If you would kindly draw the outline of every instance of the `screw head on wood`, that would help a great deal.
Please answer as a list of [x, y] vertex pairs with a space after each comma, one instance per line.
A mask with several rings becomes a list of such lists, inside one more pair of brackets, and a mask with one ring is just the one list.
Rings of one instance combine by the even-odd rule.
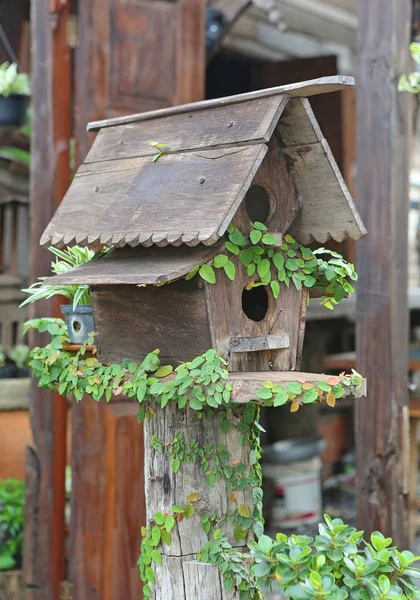
[[124, 142], [124, 140], [122, 139], [119, 140], [119, 145], [122, 145]]
[[199, 289], [201, 289], [203, 287], [203, 283], [200, 281], [199, 280], [198, 284], [197, 284]]
[[99, 191], [99, 186], [95, 186], [94, 191], [97, 192]]
[[229, 128], [233, 126], [234, 122], [233, 124], [233, 121], [230, 121], [228, 124], [228, 126]]
[[239, 340], [235, 339], [232, 341], [232, 342], [234, 346], [237, 346], [239, 344]]
[[203, 176], [202, 175], [199, 179], [199, 183], [202, 184], [205, 182], [205, 177]]

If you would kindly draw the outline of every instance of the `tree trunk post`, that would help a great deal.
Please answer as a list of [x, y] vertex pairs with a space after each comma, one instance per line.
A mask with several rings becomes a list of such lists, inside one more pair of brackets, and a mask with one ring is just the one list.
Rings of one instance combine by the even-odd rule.
[[356, 333], [358, 369], [369, 382], [369, 401], [356, 404], [357, 500], [358, 527], [368, 534], [375, 529], [392, 538], [395, 544], [403, 548], [407, 544], [408, 488], [408, 434], [408, 346], [407, 275], [409, 140], [411, 124], [409, 94], [398, 92], [398, 77], [409, 70], [408, 47], [410, 40], [411, 0], [394, 0], [385, 6], [381, 0], [358, 0], [359, 41], [359, 70], [357, 84], [357, 204], [369, 234], [357, 244], [357, 268], [359, 275], [357, 290], [357, 329]]
[[[145, 484], [148, 531], [159, 540], [159, 550], [162, 554], [162, 565], [153, 564], [156, 580], [151, 597], [155, 600], [235, 600], [240, 596], [225, 591], [223, 577], [217, 567], [196, 561], [196, 555], [212, 537], [212, 532], [219, 528], [228, 536], [230, 544], [243, 552], [253, 529], [244, 532], [240, 541], [234, 531], [241, 521], [245, 526], [256, 516], [251, 487], [247, 480], [245, 489], [239, 490], [250, 473], [250, 442], [243, 439], [237, 428], [245, 411], [243, 406], [227, 413], [232, 425], [228, 433], [223, 433], [220, 424], [222, 419], [216, 415], [199, 418], [198, 413], [190, 408], [179, 410], [175, 403], [170, 403], [163, 409], [159, 409], [145, 424]], [[159, 525], [162, 519], [161, 515], [169, 520], [168, 524]]]

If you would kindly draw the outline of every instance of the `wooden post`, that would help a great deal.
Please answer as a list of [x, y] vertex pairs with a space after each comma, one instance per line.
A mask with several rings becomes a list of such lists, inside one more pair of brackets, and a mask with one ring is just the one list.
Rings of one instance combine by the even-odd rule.
[[[252, 515], [253, 503], [251, 487], [233, 494], [228, 484], [228, 480], [224, 474], [210, 488], [206, 479], [207, 474], [217, 467], [210, 457], [208, 469], [204, 472], [200, 458], [192, 462], [182, 461], [178, 471], [174, 473], [168, 454], [172, 447], [164, 445], [179, 436], [181, 446], [196, 441], [200, 449], [208, 444], [211, 449], [207, 454], [219, 457], [219, 469], [241, 463], [245, 466], [243, 477], [248, 477], [250, 448], [249, 443], [241, 447], [241, 435], [233, 426], [228, 434], [221, 432], [220, 419], [216, 417], [199, 419], [196, 411], [188, 408], [179, 411], [175, 403], [170, 403], [144, 424], [145, 436], [145, 475], [146, 509], [148, 524], [153, 524], [153, 515], [158, 512], [172, 514], [174, 504], [183, 507], [189, 504], [195, 508], [194, 516], [176, 522], [169, 546], [163, 543], [161, 549], [163, 556], [162, 566], [156, 565], [156, 584], [153, 588], [153, 600], [195, 600], [202, 597], [197, 591], [205, 592], [207, 600], [237, 600], [237, 597], [225, 593], [223, 585], [223, 579], [218, 569], [195, 561], [196, 553], [207, 543], [207, 536], [201, 524], [201, 516], [215, 514], [220, 522], [220, 528], [229, 535], [231, 544], [243, 550], [246, 545], [246, 539], [236, 543], [232, 537], [233, 525], [222, 518], [230, 510], [234, 510], [241, 505], [247, 505]], [[163, 442], [164, 448], [162, 453], [155, 449], [154, 439]], [[239, 424], [239, 417], [231, 413], [232, 424]], [[225, 450], [216, 451], [219, 444], [225, 446]], [[238, 415], [244, 409], [238, 408]], [[196, 499], [190, 495], [196, 493]]]
[[357, 194], [358, 207], [369, 234], [357, 245], [359, 280], [357, 288], [357, 345], [358, 369], [369, 382], [369, 396], [367, 401], [356, 404], [357, 497], [358, 527], [366, 531], [381, 530], [384, 535], [391, 535], [396, 544], [405, 547], [407, 542], [408, 476], [408, 418], [407, 399], [408, 341], [407, 279], [408, 201], [408, 152], [411, 120], [409, 95], [397, 91], [399, 74], [409, 71], [408, 48], [410, 37], [411, 0], [400, 0], [384, 4], [381, 0], [358, 0], [359, 41], [359, 70], [357, 84]]
[[[38, 276], [50, 274], [51, 254], [39, 246], [40, 236], [62, 198], [70, 182], [69, 141], [71, 134], [71, 69], [70, 50], [67, 45], [67, 18], [70, 12], [70, 1], [40, 0], [32, 5], [31, 17], [33, 46], [32, 88], [32, 135], [30, 208], [31, 214], [31, 280], [35, 281]], [[26, 600], [57, 600], [60, 596], [60, 586], [65, 574], [64, 484], [66, 453], [66, 423], [67, 405], [65, 399], [37, 387], [37, 382], [33, 381], [30, 411], [32, 429], [36, 448], [29, 448], [27, 452], [26, 482], [27, 490], [25, 525], [24, 575], [26, 588]], [[51, 300], [33, 304], [32, 317], [50, 316], [56, 311], [56, 304]], [[38, 345], [42, 344], [41, 336], [34, 335], [31, 343]]]

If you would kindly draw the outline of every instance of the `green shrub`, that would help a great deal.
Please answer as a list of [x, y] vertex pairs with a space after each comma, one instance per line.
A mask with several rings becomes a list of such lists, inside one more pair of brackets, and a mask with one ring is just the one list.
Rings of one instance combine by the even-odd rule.
[[0, 482], [0, 570], [12, 569], [20, 565], [22, 559], [23, 539], [24, 511], [25, 495], [24, 482], [16, 479], [9, 479]]
[[259, 585], [271, 587], [275, 583], [282, 590], [286, 597], [295, 600], [344, 600], [348, 598], [355, 600], [398, 600], [420, 598], [420, 591], [411, 579], [420, 577], [420, 571], [412, 567], [413, 563], [420, 558], [407, 551], [400, 552], [392, 545], [392, 538], [385, 538], [379, 531], [372, 534], [369, 542], [363, 541], [363, 533], [344, 524], [341, 519], [333, 519], [325, 515], [325, 524], [319, 524], [319, 534], [315, 539], [305, 536], [277, 534], [276, 541], [267, 536], [260, 537], [259, 542], [249, 542], [253, 564], [251, 571]]

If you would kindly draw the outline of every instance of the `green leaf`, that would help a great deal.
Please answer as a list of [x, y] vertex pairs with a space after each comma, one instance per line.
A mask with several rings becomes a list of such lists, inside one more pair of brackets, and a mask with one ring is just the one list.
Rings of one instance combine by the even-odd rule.
[[159, 527], [155, 526], [152, 528], [151, 537], [151, 542], [153, 546], [157, 546], [159, 543], [161, 539], [161, 531]]
[[252, 230], [250, 233], [250, 239], [252, 243], [254, 245], [259, 243], [262, 238], [262, 234], [261, 231], [256, 230]]
[[206, 477], [206, 482], [209, 487], [211, 487], [214, 485], [215, 481], [215, 476], [213, 473], [209, 473]]
[[289, 391], [293, 394], [298, 395], [300, 395], [302, 392], [302, 386], [300, 383], [296, 382], [290, 382], [287, 386]]
[[252, 573], [255, 577], [260, 578], [264, 577], [271, 571], [272, 565], [271, 563], [264, 561], [261, 562], [253, 566], [251, 570]]
[[162, 378], [166, 377], [173, 372], [173, 368], [171, 365], [167, 365], [158, 369], [154, 374], [155, 377]]
[[253, 228], [257, 230], [263, 231], [267, 231], [267, 226], [261, 222], [257, 222], [259, 221], [253, 223]]
[[175, 514], [183, 514], [184, 512], [184, 508], [179, 505], [173, 505], [171, 511]]
[[168, 533], [170, 533], [174, 527], [175, 521], [174, 517], [171, 515], [167, 515], [165, 519], [165, 528]]
[[220, 254], [214, 258], [214, 267], [217, 268], [222, 268], [229, 260], [228, 256], [224, 254]]
[[276, 407], [286, 404], [289, 398], [287, 391], [285, 389], [281, 389], [276, 395], [274, 399], [273, 406]]
[[216, 282], [216, 276], [214, 271], [212, 267], [211, 266], [206, 264], [201, 266], [199, 272], [200, 276], [206, 281], [211, 284], [215, 284]]
[[304, 283], [305, 287], [310, 288], [314, 286], [316, 282], [316, 281], [315, 277], [308, 275], [307, 275], [304, 280]]
[[261, 399], [266, 400], [272, 399], [273, 393], [270, 389], [264, 388], [262, 388], [256, 392], [256, 396]]
[[190, 504], [185, 507], [185, 516], [187, 519], [191, 518], [194, 514], [195, 513], [195, 509], [193, 505]]
[[192, 268], [190, 272], [186, 275], [185, 280], [188, 281], [194, 277], [199, 272], [200, 266], [201, 265], [196, 265], [196, 266]]
[[270, 269], [270, 263], [269, 259], [262, 259], [260, 263], [258, 264], [257, 271], [260, 278], [262, 279], [269, 273]]
[[222, 431], [224, 434], [228, 434], [230, 430], [232, 425], [230, 421], [229, 420], [225, 420], [220, 423], [220, 427]]
[[179, 459], [177, 457], [172, 463], [172, 471], [175, 473], [177, 473], [179, 470], [181, 463]]
[[228, 241], [225, 244], [226, 249], [232, 253], [232, 254], [237, 255], [239, 254], [240, 250], [238, 246]]
[[155, 576], [153, 568], [151, 566], [147, 566], [149, 567], [146, 567], [145, 574], [147, 579], [150, 583], [155, 584]]
[[190, 406], [193, 410], [197, 410], [199, 411], [203, 409], [203, 403], [202, 403], [198, 400], [195, 398], [194, 398], [190, 400]]
[[276, 245], [277, 241], [275, 237], [271, 234], [264, 234], [262, 238], [262, 242], [266, 245]]
[[170, 546], [171, 542], [171, 538], [170, 534], [166, 529], [162, 530], [162, 542], [166, 544], [168, 546]]
[[284, 255], [280, 252], [275, 254], [274, 254], [272, 258], [274, 264], [278, 270], [282, 270], [284, 266]]
[[165, 519], [162, 513], [160, 512], [158, 512], [153, 515], [153, 518], [157, 525], [163, 525], [163, 524], [165, 521]]
[[317, 389], [313, 388], [309, 390], [306, 390], [303, 396], [303, 403], [311, 403], [315, 402], [318, 398], [318, 394]]
[[274, 280], [272, 280], [270, 284], [273, 294], [274, 298], [276, 299], [279, 297], [280, 293], [280, 285], [278, 281]]
[[248, 277], [250, 277], [255, 273], [256, 269], [256, 264], [254, 263], [252, 263], [248, 265], [247, 269], [247, 273]]
[[239, 525], [238, 525], [234, 528], [233, 532], [234, 540], [238, 542], [245, 538], [247, 535], [247, 530], [243, 530], [241, 526]]
[[143, 587], [143, 595], [148, 598], [152, 596], [152, 591], [149, 585], [145, 584]]
[[161, 565], [162, 563], [162, 556], [160, 551], [156, 549], [154, 549], [153, 551], [152, 549], [151, 556], [152, 559], [156, 564]]
[[228, 261], [223, 267], [225, 273], [230, 280], [234, 282], [236, 274], [236, 269], [234, 264], [232, 261]]
[[295, 271], [299, 270], [299, 264], [298, 264], [296, 259], [288, 258], [286, 262], [286, 268], [290, 271]]
[[244, 237], [240, 231], [236, 230], [229, 234], [229, 241], [238, 246], [244, 246], [246, 242], [245, 241]]

